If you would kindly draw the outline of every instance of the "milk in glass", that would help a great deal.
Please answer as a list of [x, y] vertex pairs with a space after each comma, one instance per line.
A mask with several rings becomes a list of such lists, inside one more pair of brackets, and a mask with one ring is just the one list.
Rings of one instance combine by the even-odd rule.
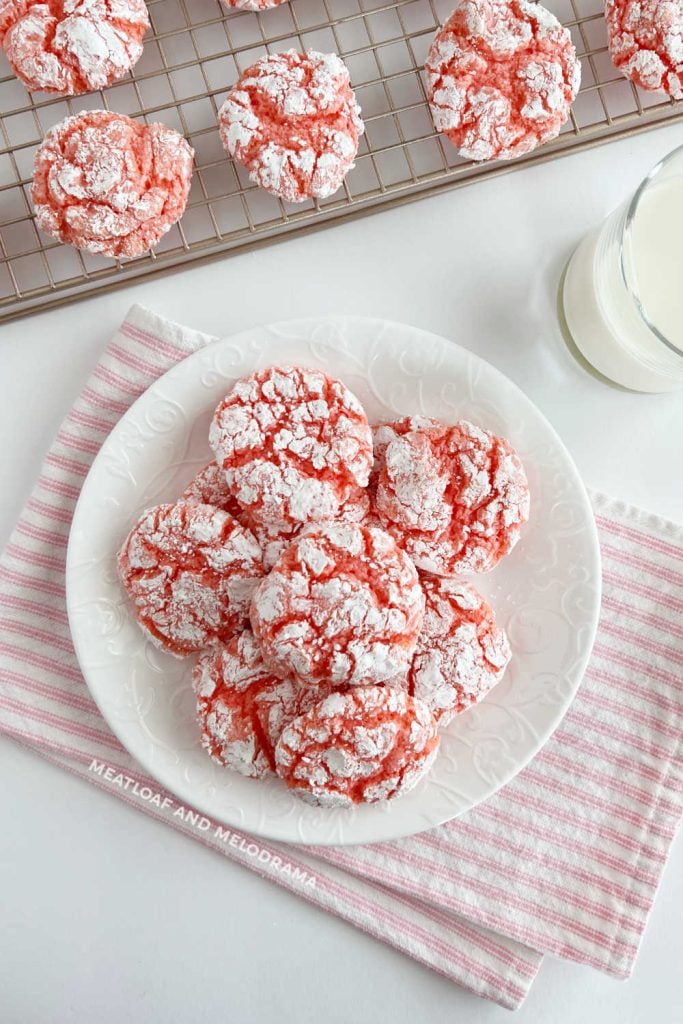
[[563, 291], [564, 312], [570, 333], [579, 350], [596, 369], [615, 382], [637, 391], [662, 392], [683, 389], [683, 146], [660, 163], [643, 183], [633, 199], [621, 206], [580, 244], [568, 266]]

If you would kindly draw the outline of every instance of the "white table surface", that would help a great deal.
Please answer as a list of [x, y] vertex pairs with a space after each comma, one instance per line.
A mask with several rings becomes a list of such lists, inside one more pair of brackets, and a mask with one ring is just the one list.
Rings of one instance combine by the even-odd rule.
[[[9, 535], [54, 433], [114, 328], [135, 300], [208, 333], [227, 334], [260, 323], [319, 313], [359, 313], [410, 322], [456, 340], [495, 364], [530, 395], [562, 435], [588, 484], [683, 521], [682, 447], [683, 395], [639, 396], [608, 387], [585, 372], [565, 348], [556, 318], [557, 287], [563, 267], [579, 238], [634, 188], [653, 163], [683, 140], [683, 126], [664, 129], [225, 261], [167, 277], [0, 328], [0, 546]], [[491, 1024], [508, 1019], [507, 1012], [474, 996], [382, 945], [0, 737], [0, 1021], [4, 1024], [144, 1024], [213, 1021], [229, 1024], [276, 1024], [453, 1021]], [[518, 1019], [525, 1024], [680, 1024], [683, 1018], [679, 963], [683, 962], [683, 844], [679, 843], [671, 857], [634, 976], [624, 984], [577, 965], [547, 958]]]

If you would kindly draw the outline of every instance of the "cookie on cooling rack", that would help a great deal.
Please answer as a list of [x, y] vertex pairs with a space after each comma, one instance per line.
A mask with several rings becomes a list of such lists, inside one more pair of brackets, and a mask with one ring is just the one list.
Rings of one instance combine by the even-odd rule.
[[291, 51], [264, 56], [243, 73], [219, 111], [220, 135], [226, 151], [247, 170], [252, 181], [283, 200], [296, 203], [312, 198], [325, 198], [337, 191], [354, 163], [360, 137], [364, 129], [359, 107], [352, 89], [347, 68], [336, 54]]
[[568, 30], [542, 5], [526, 0], [463, 0], [435, 36], [426, 61], [428, 95], [435, 128], [446, 135], [464, 157], [477, 161], [516, 158], [555, 138], [570, 115], [570, 107], [579, 89], [580, 65]]
[[47, 3], [42, 0], [4, 0], [0, 4], [0, 44], [13, 71], [28, 89], [74, 95], [105, 87], [124, 76], [138, 62], [143, 50], [143, 38], [150, 24], [145, 0], [63, 0]]
[[35, 154], [32, 194], [37, 226], [46, 233], [81, 250], [110, 257], [137, 257], [149, 251], [183, 214], [191, 185], [193, 151], [184, 138], [173, 130], [159, 123], [143, 125], [124, 115], [97, 109], [66, 118], [49, 131]]
[[607, 0], [606, 10], [609, 50], [616, 68], [637, 85], [646, 90], [662, 90], [675, 99], [683, 99], [683, 0]]

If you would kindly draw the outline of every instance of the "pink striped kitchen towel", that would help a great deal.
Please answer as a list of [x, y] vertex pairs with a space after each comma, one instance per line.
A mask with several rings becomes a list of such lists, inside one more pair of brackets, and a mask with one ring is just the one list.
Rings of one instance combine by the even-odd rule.
[[512, 1009], [521, 1005], [546, 952], [580, 961], [622, 978], [630, 974], [673, 837], [683, 812], [681, 738], [683, 715], [683, 528], [597, 495], [594, 500], [603, 556], [603, 608], [598, 639], [584, 683], [561, 727], [528, 768], [486, 803], [448, 825], [408, 840], [364, 847], [313, 850], [262, 842], [187, 812], [136, 765], [109, 730], [88, 694], [71, 644], [65, 605], [65, 553], [72, 514], [83, 480], [105, 437], [134, 399], [171, 365], [212, 339], [170, 323], [136, 306], [116, 335], [63, 424], [0, 563], [0, 730], [56, 763], [365, 930], [476, 993]]

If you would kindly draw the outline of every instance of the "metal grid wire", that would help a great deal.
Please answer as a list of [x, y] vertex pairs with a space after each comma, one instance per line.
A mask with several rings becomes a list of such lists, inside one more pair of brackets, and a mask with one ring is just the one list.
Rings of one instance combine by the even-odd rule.
[[[148, 0], [152, 27], [134, 73], [106, 90], [74, 98], [28, 93], [0, 59], [0, 321], [121, 285], [155, 273], [248, 248], [268, 240], [452, 187], [683, 117], [683, 103], [674, 103], [662, 94], [641, 92], [616, 72], [607, 53], [602, 0], [547, 0], [547, 5], [569, 27], [583, 65], [582, 87], [569, 120], [558, 140], [511, 164], [475, 165], [459, 158], [454, 148], [433, 130], [425, 93], [423, 64], [436, 28], [449, 15], [455, 0], [295, 0], [259, 13], [226, 10], [218, 0]], [[80, 252], [40, 234], [34, 225], [29, 195], [34, 150], [47, 130], [69, 113], [105, 107], [149, 122], [159, 120], [183, 133], [195, 150], [195, 172], [186, 213], [150, 255], [122, 263]], [[339, 52], [349, 68], [366, 127], [356, 164], [336, 196], [297, 205], [281, 202], [250, 183], [244, 171], [225, 156], [216, 127], [217, 109], [240, 73], [264, 53], [292, 48]]]

